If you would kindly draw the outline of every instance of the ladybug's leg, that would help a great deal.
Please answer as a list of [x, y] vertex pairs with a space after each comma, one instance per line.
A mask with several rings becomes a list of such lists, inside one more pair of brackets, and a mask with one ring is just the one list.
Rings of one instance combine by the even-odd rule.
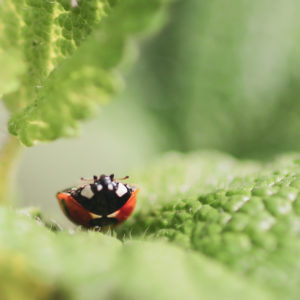
[[115, 218], [109, 218], [105, 216], [101, 217], [103, 218], [97, 218], [90, 220], [89, 225], [92, 227], [97, 227], [95, 226], [103, 227], [117, 224], [118, 222], [119, 221]]

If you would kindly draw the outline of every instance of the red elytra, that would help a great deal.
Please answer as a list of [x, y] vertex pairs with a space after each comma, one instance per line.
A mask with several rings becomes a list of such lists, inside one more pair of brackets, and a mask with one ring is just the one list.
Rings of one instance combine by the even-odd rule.
[[127, 219], [133, 212], [136, 204], [137, 196], [139, 192], [139, 189], [135, 189], [137, 190], [134, 190], [130, 198], [129, 199], [122, 208], [118, 210], [115, 216], [116, 219], [117, 217], [118, 223], [118, 224], [121, 223]]

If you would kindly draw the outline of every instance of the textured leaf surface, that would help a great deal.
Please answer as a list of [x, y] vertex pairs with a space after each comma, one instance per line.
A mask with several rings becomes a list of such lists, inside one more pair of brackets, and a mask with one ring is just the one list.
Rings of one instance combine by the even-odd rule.
[[18, 292], [23, 293], [21, 299], [125, 299], [144, 299], [148, 300], [165, 299], [221, 299], [272, 299], [271, 294], [254, 283], [234, 274], [219, 264], [191, 251], [187, 252], [177, 247], [160, 242], [143, 242], [131, 241], [124, 244], [112, 237], [106, 236], [98, 232], [76, 232], [72, 234], [65, 232], [55, 233], [50, 231], [36, 221], [28, 217], [19, 215], [6, 209], [0, 208], [0, 273], [1, 277], [0, 286], [0, 293], [1, 299], [17, 299]]
[[299, 155], [281, 157], [267, 165], [260, 165], [254, 162], [239, 162], [225, 155], [208, 153], [200, 153], [189, 156], [177, 155], [169, 155], [147, 170], [145, 179], [140, 182], [141, 192], [141, 208], [132, 219], [119, 229], [119, 237], [147, 237], [156, 238], [160, 237], [189, 249], [193, 249], [229, 266], [230, 268], [257, 280], [278, 293], [281, 298], [296, 299], [300, 291], [300, 263], [298, 254], [300, 250], [300, 174]]
[[0, 40], [0, 47], [4, 49], [12, 48], [21, 49], [26, 67], [26, 71], [20, 79], [20, 88], [15, 92], [12, 87], [3, 92], [14, 91], [4, 97], [6, 105], [13, 111], [17, 111], [9, 123], [10, 132], [20, 138], [23, 143], [29, 146], [38, 141], [52, 140], [64, 136], [72, 135], [76, 132], [77, 121], [89, 117], [97, 111], [97, 104], [105, 104], [108, 98], [120, 85], [120, 79], [116, 74], [115, 68], [121, 61], [128, 37], [139, 32], [155, 21], [157, 14], [167, 1], [163, 0], [143, 1], [132, 0], [122, 1], [92, 0], [73, 1], [58, 0], [54, 1], [32, 0], [23, 1], [5, 0], [0, 3], [2, 18], [0, 26], [3, 36]]

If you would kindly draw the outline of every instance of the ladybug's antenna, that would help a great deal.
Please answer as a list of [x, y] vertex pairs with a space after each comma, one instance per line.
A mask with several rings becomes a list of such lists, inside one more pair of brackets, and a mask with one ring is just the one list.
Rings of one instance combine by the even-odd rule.
[[81, 176], [80, 181], [86, 184], [88, 184], [93, 183], [93, 179], [87, 179], [82, 177]]
[[112, 174], [108, 177], [110, 177], [111, 181], [114, 181], [114, 174]]
[[87, 179], [83, 177], [81, 177], [80, 180], [86, 182], [92, 181], [90, 180], [92, 179]]
[[129, 179], [129, 176], [126, 176], [122, 178], [116, 178], [116, 180], [124, 180]]

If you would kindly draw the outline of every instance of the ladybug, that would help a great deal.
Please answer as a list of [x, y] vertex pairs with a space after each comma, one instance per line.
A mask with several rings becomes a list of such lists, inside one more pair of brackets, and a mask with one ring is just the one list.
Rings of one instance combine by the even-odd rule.
[[[98, 227], [102, 228], [108, 226], [116, 225], [126, 220], [132, 213], [135, 207], [137, 196], [139, 189], [124, 183], [115, 180], [114, 174], [107, 176], [103, 174], [98, 177], [94, 176], [92, 180], [88, 180], [81, 178], [82, 184], [81, 186], [69, 188], [57, 193], [57, 199], [62, 210], [69, 220], [78, 225], [88, 228]], [[129, 178], [127, 177], [119, 180], [123, 180]]]

